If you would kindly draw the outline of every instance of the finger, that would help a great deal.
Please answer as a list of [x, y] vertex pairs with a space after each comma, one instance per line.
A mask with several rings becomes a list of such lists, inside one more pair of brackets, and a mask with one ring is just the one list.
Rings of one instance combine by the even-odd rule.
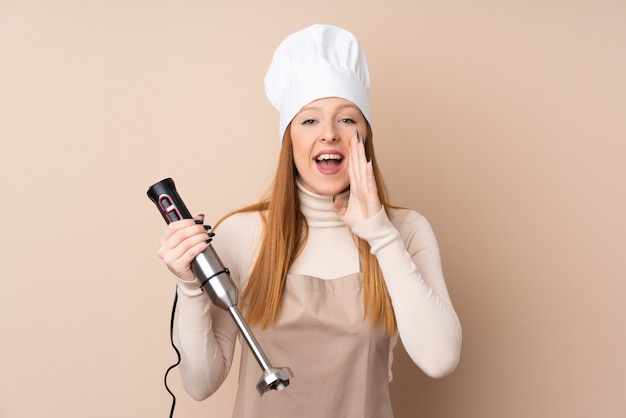
[[201, 252], [205, 250], [208, 245], [205, 240], [201, 240], [193, 245], [189, 241], [185, 243], [191, 245], [189, 246], [177, 247], [177, 249], [170, 253], [168, 258], [164, 259], [169, 268], [174, 272], [185, 272], [190, 270], [190, 266], [192, 262]]
[[354, 169], [355, 162], [353, 160], [353, 150], [356, 142], [354, 137], [353, 136], [350, 140], [350, 146], [348, 150], [347, 163], [347, 169], [349, 178], [349, 182], [352, 189], [352, 184], [356, 184], [356, 180], [357, 181]]
[[351, 142], [350, 153], [350, 170], [352, 177], [356, 182], [360, 182], [363, 177], [363, 161], [361, 157], [363, 148], [363, 145], [354, 137]]
[[169, 223], [166, 229], [162, 235], [160, 241], [160, 245], [162, 245], [166, 242], [172, 240], [174, 236], [185, 237], [179, 232], [197, 226], [193, 220], [189, 219], [184, 219], [182, 220], [176, 221]]
[[370, 158], [366, 165], [366, 173], [368, 188], [370, 191], [377, 192], [377, 187], [374, 175], [373, 164], [373, 160]]
[[205, 250], [211, 240], [206, 233], [201, 233], [190, 236], [173, 247], [166, 242], [159, 250], [159, 255], [173, 272], [184, 272], [189, 270], [189, 266], [195, 257], [201, 252]]
[[[163, 236], [160, 245], [160, 252], [165, 253], [177, 248], [179, 248], [179, 252], [203, 240], [207, 240], [207, 232], [202, 225], [201, 226], [190, 220], [172, 222], [168, 227], [168, 231]], [[185, 241], [192, 239], [186, 243]]]
[[168, 231], [172, 234], [179, 230], [186, 228], [193, 225], [200, 225], [204, 224], [204, 220], [205, 214], [198, 214], [195, 218], [191, 219], [183, 219], [176, 221], [170, 222], [168, 225]]
[[359, 163], [360, 175], [365, 179], [367, 164], [368, 163], [365, 146], [365, 142], [363, 137], [359, 137], [359, 143], [357, 146], [357, 155]]
[[191, 220], [184, 219], [186, 220], [182, 220], [169, 223], [167, 227], [161, 236], [159, 241], [159, 245], [163, 245], [163, 244], [171, 239], [173, 235], [177, 233], [180, 230], [188, 227], [194, 224]]

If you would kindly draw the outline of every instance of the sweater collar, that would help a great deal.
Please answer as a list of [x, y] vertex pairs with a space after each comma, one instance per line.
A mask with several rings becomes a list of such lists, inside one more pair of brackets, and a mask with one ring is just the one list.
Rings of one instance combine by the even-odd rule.
[[[306, 217], [309, 227], [333, 227], [344, 226], [343, 222], [336, 213], [333, 208], [333, 200], [332, 196], [322, 195], [314, 193], [306, 189], [300, 182], [296, 180], [297, 189], [302, 213]], [[349, 197], [349, 189], [339, 194], [346, 204]]]

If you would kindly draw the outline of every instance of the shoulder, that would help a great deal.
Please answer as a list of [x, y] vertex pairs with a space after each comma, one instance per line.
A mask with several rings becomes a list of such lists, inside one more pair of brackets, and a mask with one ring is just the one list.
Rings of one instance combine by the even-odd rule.
[[262, 237], [263, 225], [262, 217], [260, 212], [239, 212], [228, 216], [221, 221], [214, 230], [215, 234], [212, 244], [224, 263], [237, 278], [244, 277], [249, 271], [258, 252], [260, 242]]
[[255, 211], [250, 212], [239, 212], [229, 215], [219, 222], [214, 231], [216, 235], [213, 241], [227, 241], [229, 246], [234, 246], [248, 250], [255, 245], [260, 239], [263, 229], [263, 221], [261, 212]]
[[263, 222], [261, 212], [255, 211], [248, 212], [237, 212], [227, 216], [219, 222], [215, 229], [221, 233], [228, 234], [248, 233], [262, 229]]

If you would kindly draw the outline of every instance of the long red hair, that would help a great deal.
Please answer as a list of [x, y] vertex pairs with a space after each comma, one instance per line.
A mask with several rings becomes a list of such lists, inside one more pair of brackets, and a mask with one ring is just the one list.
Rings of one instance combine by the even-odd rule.
[[[283, 140], [278, 164], [273, 182], [265, 197], [258, 203], [242, 208], [225, 216], [243, 212], [260, 212], [264, 223], [262, 241], [259, 254], [246, 286], [242, 293], [240, 304], [248, 322], [263, 327], [274, 324], [279, 313], [281, 298], [288, 271], [294, 261], [306, 243], [308, 232], [307, 220], [301, 212], [296, 183], [297, 171], [294, 163], [292, 143], [289, 126]], [[397, 326], [390, 298], [376, 257], [371, 254], [369, 244], [358, 237], [357, 241], [363, 269], [363, 288], [365, 313], [373, 326], [380, 322], [386, 334], [392, 335], [397, 332]], [[387, 190], [375, 157], [371, 129], [368, 124], [365, 145], [368, 158], [372, 158], [373, 169], [380, 201], [385, 209], [389, 207]]]

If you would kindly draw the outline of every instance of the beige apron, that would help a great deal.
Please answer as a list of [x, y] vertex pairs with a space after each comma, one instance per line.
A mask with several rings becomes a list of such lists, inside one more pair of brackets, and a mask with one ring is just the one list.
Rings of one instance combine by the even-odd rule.
[[371, 327], [368, 319], [364, 319], [362, 281], [360, 273], [333, 280], [322, 280], [314, 277], [289, 275], [285, 287], [279, 318], [275, 326], [264, 329], [252, 326], [252, 331], [274, 367], [290, 367], [294, 374], [287, 388], [279, 392], [271, 391], [260, 397], [256, 390], [256, 385], [262, 374], [261, 368], [245, 343], [243, 343], [238, 390], [233, 418], [393, 418], [388, 387], [388, 375], [390, 338], [382, 333], [380, 326]]

